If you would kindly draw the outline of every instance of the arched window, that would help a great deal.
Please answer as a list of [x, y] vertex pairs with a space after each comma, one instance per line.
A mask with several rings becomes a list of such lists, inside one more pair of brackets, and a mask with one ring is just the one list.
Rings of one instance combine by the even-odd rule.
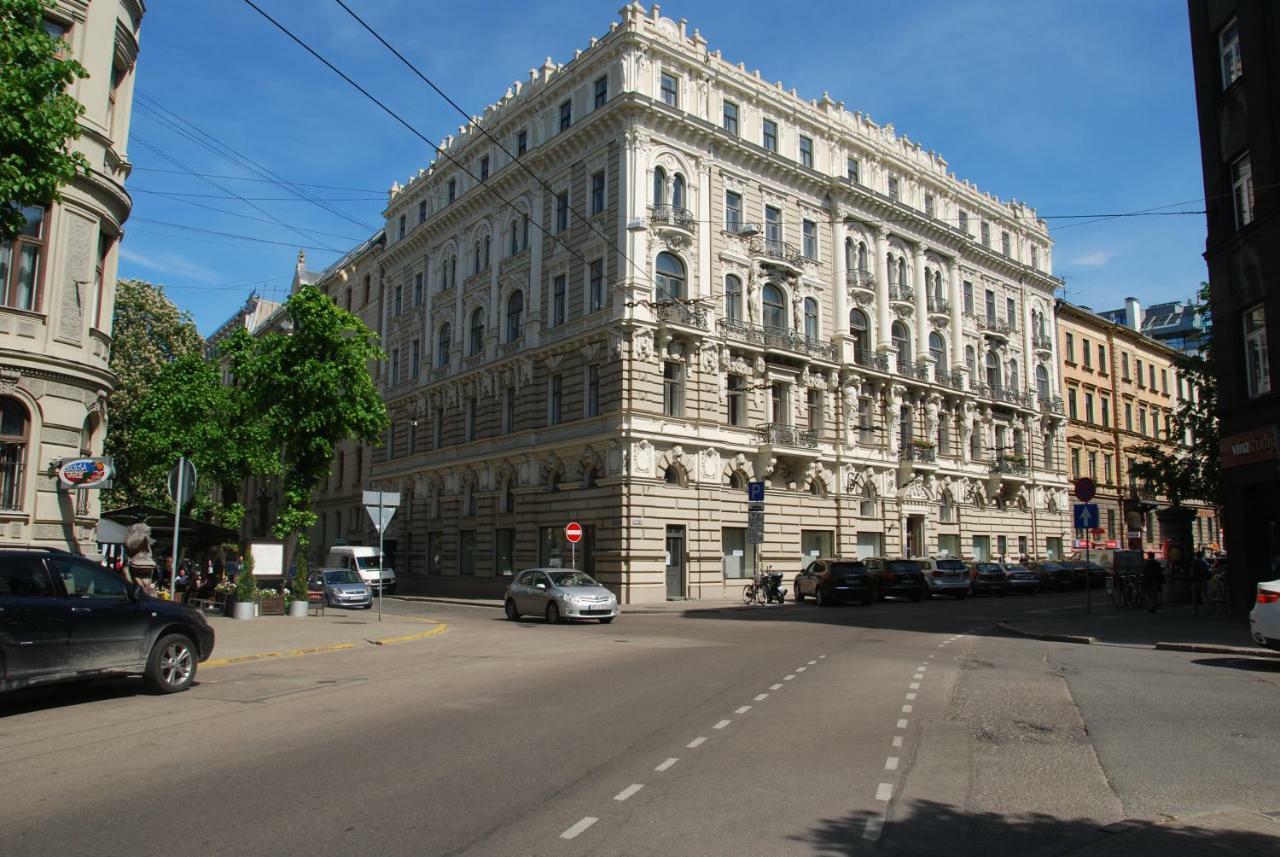
[[817, 340], [819, 337], [819, 325], [818, 304], [816, 300], [810, 297], [804, 299], [804, 313], [805, 335], [808, 340]]
[[827, 495], [826, 487], [822, 480], [816, 478], [812, 480], [810, 487], [810, 494], [816, 497], [825, 498]]
[[1009, 372], [1008, 376], [1009, 382], [1008, 386], [1016, 392], [1019, 388], [1019, 370], [1017, 359], [1011, 359], [1009, 365]]
[[515, 291], [509, 297], [506, 306], [506, 342], [513, 342], [519, 339], [522, 333], [522, 328], [524, 301], [522, 291]]
[[741, 321], [743, 317], [742, 308], [742, 284], [740, 278], [734, 275], [726, 275], [725, 280], [725, 317], [731, 321]]
[[941, 335], [936, 332], [931, 332], [928, 339], [930, 354], [933, 358], [938, 371], [943, 371], [946, 365], [945, 360], [945, 343]]
[[846, 237], [845, 244], [845, 261], [846, 269], [851, 271], [856, 268], [857, 260], [857, 252], [855, 244], [852, 237]]
[[733, 471], [729, 477], [729, 487], [733, 489], [744, 490], [747, 488], [747, 480], [741, 471]]
[[892, 326], [891, 331], [892, 342], [898, 353], [898, 366], [905, 366], [911, 363], [912, 359], [909, 330], [902, 321], [895, 321]]
[[484, 308], [477, 308], [473, 313], [471, 318], [470, 331], [469, 353], [473, 355], [482, 352], [484, 347], [485, 319], [485, 312]]
[[867, 245], [863, 242], [858, 242], [858, 248], [857, 269], [862, 272], [866, 273], [868, 269], [867, 266]]
[[678, 173], [674, 175], [672, 182], [672, 204], [673, 208], [678, 209], [684, 208], [685, 198], [685, 181], [682, 175]]
[[22, 510], [24, 499], [24, 479], [25, 461], [29, 437], [29, 415], [24, 405], [16, 399], [5, 397], [0, 399], [0, 510]]
[[448, 365], [451, 346], [451, 326], [447, 323], [440, 328], [438, 343], [438, 356], [437, 365], [442, 367]]
[[905, 257], [899, 257], [898, 262], [898, 281], [899, 285], [905, 288], [908, 284], [907, 265], [906, 267]]
[[875, 506], [875, 492], [870, 482], [863, 484], [860, 501], [860, 508], [859, 513], [861, 517], [868, 518], [875, 517], [876, 513]]
[[859, 359], [867, 354], [869, 350], [868, 320], [865, 312], [855, 307], [849, 311], [849, 333], [854, 345], [855, 359]]
[[477, 273], [482, 270], [481, 265], [481, 243], [478, 239], [474, 244], [473, 253], [473, 273]]
[[441, 291], [448, 289], [450, 282], [450, 275], [449, 270], [450, 258], [446, 256], [442, 259], [440, 273], [441, 274], [439, 287]]
[[1035, 374], [1037, 395], [1040, 401], [1044, 402], [1050, 400], [1049, 389], [1049, 377], [1046, 367], [1042, 364], [1036, 366]]
[[988, 351], [985, 358], [986, 384], [993, 389], [1002, 386], [1000, 365], [998, 357], [994, 351]]
[[675, 255], [667, 252], [663, 252], [658, 255], [656, 262], [657, 280], [657, 301], [662, 302], [684, 299], [685, 272], [685, 267], [682, 261]]
[[935, 302], [940, 305], [944, 298], [942, 276], [941, 272], [939, 271], [934, 274], [934, 294]]
[[890, 286], [895, 285], [900, 281], [897, 279], [898, 273], [898, 268], [892, 253], [887, 254], [887, 270]]
[[765, 327], [789, 329], [787, 317], [785, 297], [781, 289], [772, 283], [768, 283], [764, 286], [762, 294], [763, 302], [763, 321]]
[[965, 359], [966, 365], [969, 370], [970, 376], [972, 378], [976, 377], [976, 353], [974, 347], [970, 345], [965, 347]]
[[509, 255], [513, 256], [517, 254], [519, 250], [518, 231], [517, 221], [513, 219], [510, 224], [510, 248]]
[[653, 184], [653, 206], [662, 206], [666, 204], [667, 190], [667, 177], [665, 171], [660, 167], [654, 169]]
[[489, 269], [491, 265], [491, 238], [489, 235], [485, 235], [483, 242], [483, 255], [482, 253], [483, 269], [485, 270]]

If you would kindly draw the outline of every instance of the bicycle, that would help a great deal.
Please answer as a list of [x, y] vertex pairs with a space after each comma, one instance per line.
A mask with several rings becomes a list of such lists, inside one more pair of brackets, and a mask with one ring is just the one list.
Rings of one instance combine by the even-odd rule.
[[1134, 609], [1144, 606], [1145, 602], [1145, 594], [1142, 587], [1140, 576], [1135, 574], [1115, 574], [1110, 587], [1110, 595], [1112, 604], [1115, 609], [1129, 608]]

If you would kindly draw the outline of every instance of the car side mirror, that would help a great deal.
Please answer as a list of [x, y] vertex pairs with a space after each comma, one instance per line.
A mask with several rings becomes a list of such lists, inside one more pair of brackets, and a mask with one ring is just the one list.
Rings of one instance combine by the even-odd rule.
[[546, 590], [548, 586], [544, 583], [539, 582], [535, 585], [537, 589], [542, 590]]

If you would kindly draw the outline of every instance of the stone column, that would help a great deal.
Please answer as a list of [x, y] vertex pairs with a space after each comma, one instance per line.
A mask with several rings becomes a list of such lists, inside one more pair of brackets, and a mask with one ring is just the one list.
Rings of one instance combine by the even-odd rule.
[[890, 310], [889, 306], [887, 248], [888, 229], [880, 228], [876, 232], [874, 246], [875, 259], [876, 319], [873, 347], [883, 354], [890, 346], [891, 341], [890, 330]]
[[712, 168], [708, 162], [705, 171], [700, 166], [696, 167], [702, 187], [688, 189], [698, 194], [696, 211], [698, 219], [697, 234], [698, 243], [697, 258], [697, 281], [691, 285], [691, 296], [697, 298], [710, 298], [714, 293], [714, 287], [711, 281], [712, 259], [711, 195], [712, 181]]
[[966, 371], [961, 368], [965, 366], [964, 357], [964, 342], [962, 320], [963, 298], [956, 267], [955, 259], [949, 259], [946, 265], [947, 289], [951, 306], [950, 310], [951, 324], [951, 357], [953, 370]]
[[499, 281], [498, 273], [500, 265], [498, 259], [503, 250], [509, 245], [501, 240], [503, 234], [499, 232], [497, 236], [491, 236], [490, 271], [490, 296], [487, 314], [485, 341], [482, 345], [489, 360], [495, 356], [497, 344], [500, 340], [501, 331], [499, 330], [501, 315]]
[[913, 248], [913, 261], [914, 297], [916, 321], [915, 329], [916, 337], [916, 357], [917, 361], [925, 359], [929, 355], [928, 336], [930, 328], [927, 303], [928, 291], [925, 276], [925, 246], [917, 243]]
[[[834, 214], [831, 225], [831, 236], [833, 257], [832, 306], [833, 315], [832, 332], [834, 336], [843, 336], [848, 334], [847, 282], [847, 262], [845, 250], [845, 230], [843, 222], [838, 219], [838, 214]], [[844, 359], [842, 350], [841, 358]]]
[[[542, 306], [541, 302], [543, 259], [543, 229], [531, 225], [528, 299], [525, 310], [525, 347], [535, 346], [539, 343], [542, 320]], [[545, 228], [544, 212], [545, 191], [540, 185], [533, 194], [531, 215], [535, 223]]]

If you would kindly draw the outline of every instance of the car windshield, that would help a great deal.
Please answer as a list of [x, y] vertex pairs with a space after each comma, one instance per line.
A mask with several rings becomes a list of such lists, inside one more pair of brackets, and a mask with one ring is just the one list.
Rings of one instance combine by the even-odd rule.
[[580, 572], [572, 571], [565, 572], [550, 572], [548, 573], [554, 585], [561, 587], [592, 586], [600, 585], [590, 576]]
[[1029, 570], [1026, 567], [1019, 565], [1014, 564], [1010, 564], [1006, 566], [1006, 570], [1010, 572], [1025, 572]]
[[355, 557], [358, 568], [363, 570], [372, 569], [378, 569], [382, 568], [383, 562], [383, 558], [381, 554], [365, 557]]
[[965, 567], [963, 562], [958, 560], [939, 560], [936, 564], [939, 569], [951, 571], [963, 571]]
[[835, 563], [830, 567], [833, 574], [844, 575], [862, 573], [866, 573], [866, 566], [862, 563]]
[[890, 561], [887, 565], [887, 569], [894, 572], [917, 571], [921, 570], [919, 564], [914, 561], [904, 560], [898, 561]]
[[1041, 566], [1042, 569], [1049, 571], [1061, 570], [1065, 568], [1063, 565], [1055, 563], [1043, 563]]
[[1001, 568], [998, 564], [992, 563], [981, 563], [976, 566], [979, 572], [1000, 572]]
[[357, 575], [350, 569], [338, 569], [340, 570], [326, 571], [324, 574], [324, 583], [328, 585], [347, 584], [355, 584], [361, 582]]

